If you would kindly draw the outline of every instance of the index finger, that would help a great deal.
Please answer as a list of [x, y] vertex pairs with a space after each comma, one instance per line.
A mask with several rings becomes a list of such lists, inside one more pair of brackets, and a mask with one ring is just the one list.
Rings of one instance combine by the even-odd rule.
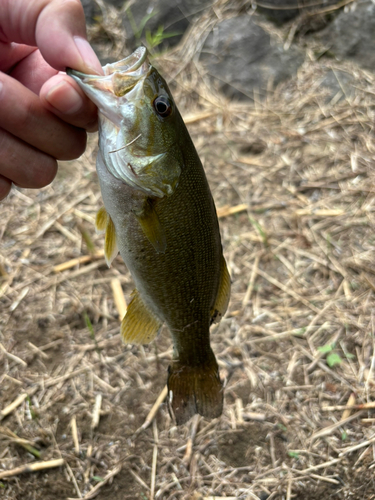
[[20, 43], [38, 47], [45, 60], [55, 69], [64, 71], [68, 66], [86, 73], [102, 73], [100, 62], [86, 39], [86, 29], [84, 12], [80, 0], [27, 0], [0, 0], [1, 7], [0, 20], [0, 32], [2, 36], [2, 41]]

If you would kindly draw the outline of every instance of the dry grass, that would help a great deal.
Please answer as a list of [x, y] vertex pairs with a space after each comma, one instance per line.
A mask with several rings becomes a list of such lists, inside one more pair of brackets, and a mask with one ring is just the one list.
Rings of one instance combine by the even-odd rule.
[[[166, 382], [166, 368], [172, 353], [169, 335], [165, 330], [155, 343], [141, 348], [120, 344], [118, 279], [127, 299], [132, 289], [131, 278], [120, 258], [107, 270], [102, 254], [103, 238], [94, 234], [93, 221], [101, 200], [94, 165], [96, 138], [92, 137], [82, 159], [63, 164], [53, 185], [40, 191], [15, 190], [2, 205], [1, 231], [0, 392], [0, 490], [6, 499], [64, 499], [68, 498], [133, 499], [256, 499], [375, 498], [375, 420], [373, 400], [375, 359], [374, 341], [375, 279], [374, 77], [353, 66], [307, 60], [295, 79], [269, 92], [266, 102], [232, 103], [212, 90], [194, 57], [202, 39], [193, 35], [163, 61], [164, 74], [175, 76], [171, 87], [205, 166], [219, 212], [225, 252], [233, 282], [229, 311], [212, 333], [212, 342], [226, 383], [224, 416], [209, 422], [197, 416], [185, 426], [175, 428], [163, 402], [155, 415], [140, 429]], [[328, 68], [343, 69], [355, 78], [355, 95], [332, 97], [320, 83]], [[342, 361], [330, 368], [320, 347], [330, 345]], [[34, 469], [61, 464], [65, 465], [39, 471]], [[24, 474], [26, 464], [34, 465]]]

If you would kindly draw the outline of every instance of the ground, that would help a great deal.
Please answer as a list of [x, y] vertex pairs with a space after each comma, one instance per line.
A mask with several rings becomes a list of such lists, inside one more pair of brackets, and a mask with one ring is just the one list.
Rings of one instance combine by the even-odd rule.
[[[199, 45], [193, 26], [191, 38], [156, 61], [170, 84], [204, 165], [218, 211], [225, 255], [232, 280], [232, 295], [227, 315], [212, 330], [212, 344], [225, 385], [224, 415], [211, 421], [196, 416], [184, 426], [176, 427], [163, 401], [148, 428], [141, 428], [165, 384], [173, 346], [165, 328], [154, 343], [140, 348], [120, 343], [116, 285], [120, 282], [127, 302], [134, 286], [120, 256], [108, 270], [103, 258], [103, 237], [94, 233], [93, 222], [101, 200], [95, 169], [96, 137], [91, 135], [86, 153], [80, 160], [62, 164], [53, 185], [39, 191], [14, 189], [1, 208], [0, 393], [0, 493], [6, 500], [65, 500], [69, 498], [194, 500], [219, 498], [258, 499], [375, 499], [375, 418], [369, 402], [373, 399], [375, 358], [374, 341], [375, 242], [374, 121], [374, 77], [352, 65], [314, 58], [312, 52], [294, 80], [269, 91], [267, 100], [242, 103], [229, 102], [215, 91], [192, 56]], [[356, 84], [353, 96], [333, 95], [320, 83], [329, 69], [349, 72]], [[24, 472], [13, 469], [40, 462], [43, 470]], [[42, 463], [61, 458], [61, 466], [48, 469]], [[100, 420], [93, 426], [93, 414]]]

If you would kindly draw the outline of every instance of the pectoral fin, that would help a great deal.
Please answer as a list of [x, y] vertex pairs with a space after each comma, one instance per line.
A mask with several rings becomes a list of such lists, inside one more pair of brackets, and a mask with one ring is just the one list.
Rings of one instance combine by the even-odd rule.
[[109, 217], [106, 210], [104, 206], [98, 210], [96, 217], [95, 223], [95, 227], [96, 231], [99, 234], [104, 232], [106, 229]]
[[163, 323], [147, 308], [136, 289], [133, 291], [133, 297], [127, 309], [125, 316], [122, 321], [121, 326], [121, 334], [124, 342], [134, 344], [147, 344], [155, 338]]
[[106, 228], [104, 247], [104, 251], [106, 263], [110, 268], [112, 262], [117, 255], [119, 250], [117, 245], [115, 227], [112, 220], [108, 214], [108, 220]]
[[165, 230], [161, 224], [157, 213], [155, 207], [156, 202], [151, 198], [147, 198], [144, 205], [141, 214], [134, 213], [145, 235], [155, 249], [157, 253], [164, 253], [166, 249], [166, 237]]
[[118, 254], [118, 249], [116, 241], [116, 235], [115, 228], [113, 222], [111, 218], [104, 207], [101, 207], [98, 212], [96, 216], [95, 227], [97, 233], [101, 233], [105, 231], [104, 254], [107, 265], [110, 267], [113, 260]]
[[221, 259], [220, 274], [220, 278], [218, 291], [214, 306], [211, 311], [211, 323], [219, 323], [226, 311], [229, 303], [231, 286], [230, 277], [224, 256], [222, 256]]

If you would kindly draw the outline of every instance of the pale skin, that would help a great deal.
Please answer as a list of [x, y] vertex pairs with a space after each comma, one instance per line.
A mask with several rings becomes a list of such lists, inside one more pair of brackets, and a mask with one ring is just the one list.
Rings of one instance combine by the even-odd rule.
[[63, 73], [67, 67], [86, 73], [102, 74], [101, 64], [86, 39], [86, 30], [83, 9], [79, 0], [0, 0], [0, 200], [6, 197], [13, 183], [23, 188], [39, 188], [51, 183], [57, 172], [57, 160], [71, 160], [81, 155], [86, 148], [86, 131], [95, 131], [97, 124], [97, 111], [95, 106], [72, 79]]

